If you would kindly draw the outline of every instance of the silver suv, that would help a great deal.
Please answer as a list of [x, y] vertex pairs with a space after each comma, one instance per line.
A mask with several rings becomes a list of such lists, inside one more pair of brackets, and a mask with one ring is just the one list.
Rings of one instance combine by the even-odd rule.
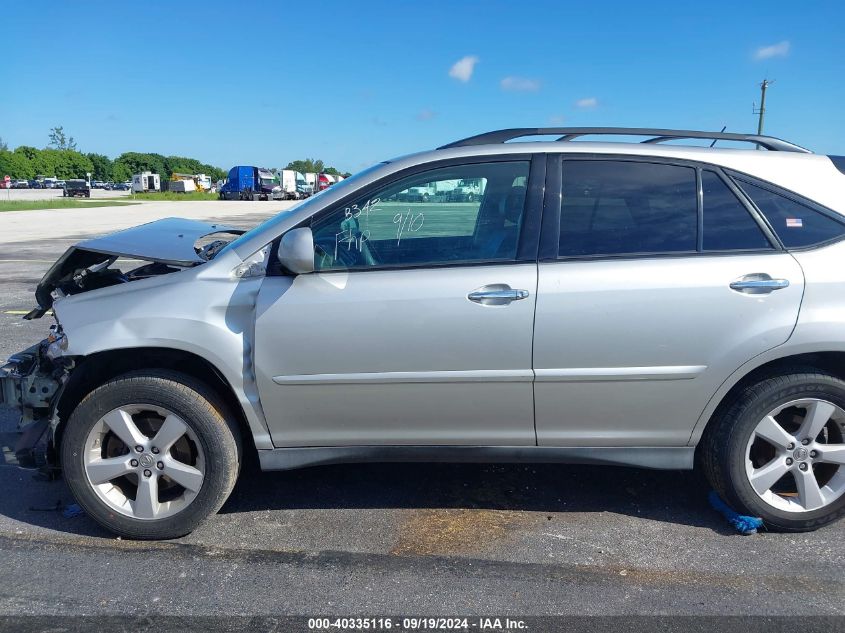
[[[220, 508], [233, 488], [245, 451], [255, 452], [265, 470], [359, 461], [510, 461], [588, 463], [671, 469], [701, 467], [714, 488], [738, 511], [762, 517], [772, 529], [809, 531], [845, 514], [845, 159], [819, 155], [772, 137], [673, 130], [601, 128], [538, 128], [496, 131], [372, 167], [244, 233], [222, 226], [171, 218], [79, 243], [62, 255], [39, 284], [34, 319], [52, 310], [57, 321], [46, 341], [11, 358], [2, 378], [3, 399], [22, 409], [20, 463], [60, 469], [85, 512], [112, 531], [138, 539], [182, 536]], [[682, 138], [745, 144], [753, 150], [681, 146]], [[587, 135], [645, 136], [643, 143], [581, 141]], [[554, 135], [554, 141], [507, 142], [532, 135]], [[472, 183], [477, 195], [454, 196], [463, 183]], [[428, 196], [409, 195], [424, 186]]]

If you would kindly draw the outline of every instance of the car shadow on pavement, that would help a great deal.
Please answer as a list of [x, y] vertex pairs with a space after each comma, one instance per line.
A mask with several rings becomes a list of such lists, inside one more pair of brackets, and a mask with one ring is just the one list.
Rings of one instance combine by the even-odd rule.
[[[335, 465], [280, 472], [260, 472], [254, 464], [247, 464], [221, 514], [231, 514], [261, 511], [355, 509], [457, 509], [596, 514], [607, 513], [708, 529], [723, 535], [734, 534], [726, 523], [707, 503], [707, 489], [696, 474], [686, 471], [651, 471], [631, 468], [534, 464], [435, 464], [409, 463]], [[63, 480], [41, 481], [32, 472], [5, 465], [0, 468], [0, 485], [7, 493], [0, 496], [0, 531], [8, 535], [55, 531], [81, 536], [115, 538], [86, 515], [73, 512], [73, 497]]]
[[545, 464], [464, 464], [393, 463], [336, 465], [277, 472], [261, 472], [254, 466], [245, 469], [233, 493], [220, 513], [234, 513], [264, 510], [325, 509], [471, 509], [565, 513], [612, 513], [708, 529], [725, 535], [734, 533], [707, 502], [708, 488], [697, 473], [690, 471], [654, 471], [634, 468]]

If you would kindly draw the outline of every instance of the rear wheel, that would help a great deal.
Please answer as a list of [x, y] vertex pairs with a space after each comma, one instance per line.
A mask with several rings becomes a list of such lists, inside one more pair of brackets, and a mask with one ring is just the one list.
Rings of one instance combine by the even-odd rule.
[[814, 371], [786, 374], [766, 379], [745, 389], [734, 402], [713, 421], [702, 441], [701, 464], [711, 484], [738, 511], [763, 518], [769, 527], [785, 531], [805, 531], [820, 527], [845, 515], [845, 382], [829, 373]]
[[221, 507], [234, 486], [240, 462], [238, 433], [231, 416], [204, 385], [178, 373], [161, 371], [131, 373], [111, 380], [88, 395], [70, 416], [61, 441], [61, 454], [64, 476], [77, 501], [89, 515], [106, 528], [123, 536], [142, 539], [176, 538], [188, 533]]

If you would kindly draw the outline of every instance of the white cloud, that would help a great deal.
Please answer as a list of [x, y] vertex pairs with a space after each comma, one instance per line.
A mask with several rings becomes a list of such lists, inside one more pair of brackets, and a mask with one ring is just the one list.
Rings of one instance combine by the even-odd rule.
[[549, 117], [549, 123], [554, 126], [559, 126], [565, 122], [565, 117], [562, 115], [553, 115]]
[[754, 59], [759, 60], [763, 60], [778, 57], [786, 57], [789, 53], [791, 46], [789, 41], [784, 40], [776, 44], [761, 47], [756, 50], [754, 54]]
[[436, 117], [437, 113], [430, 109], [425, 108], [419, 112], [416, 117], [418, 121], [428, 121]]
[[503, 90], [510, 91], [525, 91], [534, 92], [539, 90], [541, 85], [539, 80], [515, 76], [508, 76], [501, 80], [500, 85]]
[[594, 97], [586, 97], [588, 98], [583, 98], [576, 101], [576, 107], [584, 109], [597, 107], [598, 103], [598, 99]]
[[462, 58], [453, 65], [449, 71], [449, 76], [462, 82], [467, 82], [471, 79], [475, 66], [479, 61], [479, 57], [470, 55]]

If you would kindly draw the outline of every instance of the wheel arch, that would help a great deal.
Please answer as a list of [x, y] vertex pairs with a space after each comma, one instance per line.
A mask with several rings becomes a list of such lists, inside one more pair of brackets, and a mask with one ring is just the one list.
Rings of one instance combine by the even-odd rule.
[[736, 371], [722, 386], [716, 393], [699, 419], [690, 438], [689, 444], [701, 446], [701, 439], [707, 429], [712, 427], [715, 421], [736, 399], [745, 388], [769, 377], [794, 370], [816, 369], [825, 371], [845, 381], [845, 351], [809, 351], [781, 356], [767, 360], [762, 360], [750, 367], [746, 366]]
[[181, 373], [201, 382], [213, 390], [236, 418], [237, 426], [250, 456], [254, 456], [256, 450], [251, 429], [242, 406], [238, 399], [232, 386], [220, 370], [207, 360], [194, 353], [172, 348], [140, 347], [112, 349], [93, 353], [77, 359], [77, 364], [64, 387], [55, 406], [55, 414], [58, 421], [53, 430], [50, 452], [51, 461], [56, 464], [64, 426], [73, 411], [90, 392], [115, 377], [134, 371], [167, 369]]

